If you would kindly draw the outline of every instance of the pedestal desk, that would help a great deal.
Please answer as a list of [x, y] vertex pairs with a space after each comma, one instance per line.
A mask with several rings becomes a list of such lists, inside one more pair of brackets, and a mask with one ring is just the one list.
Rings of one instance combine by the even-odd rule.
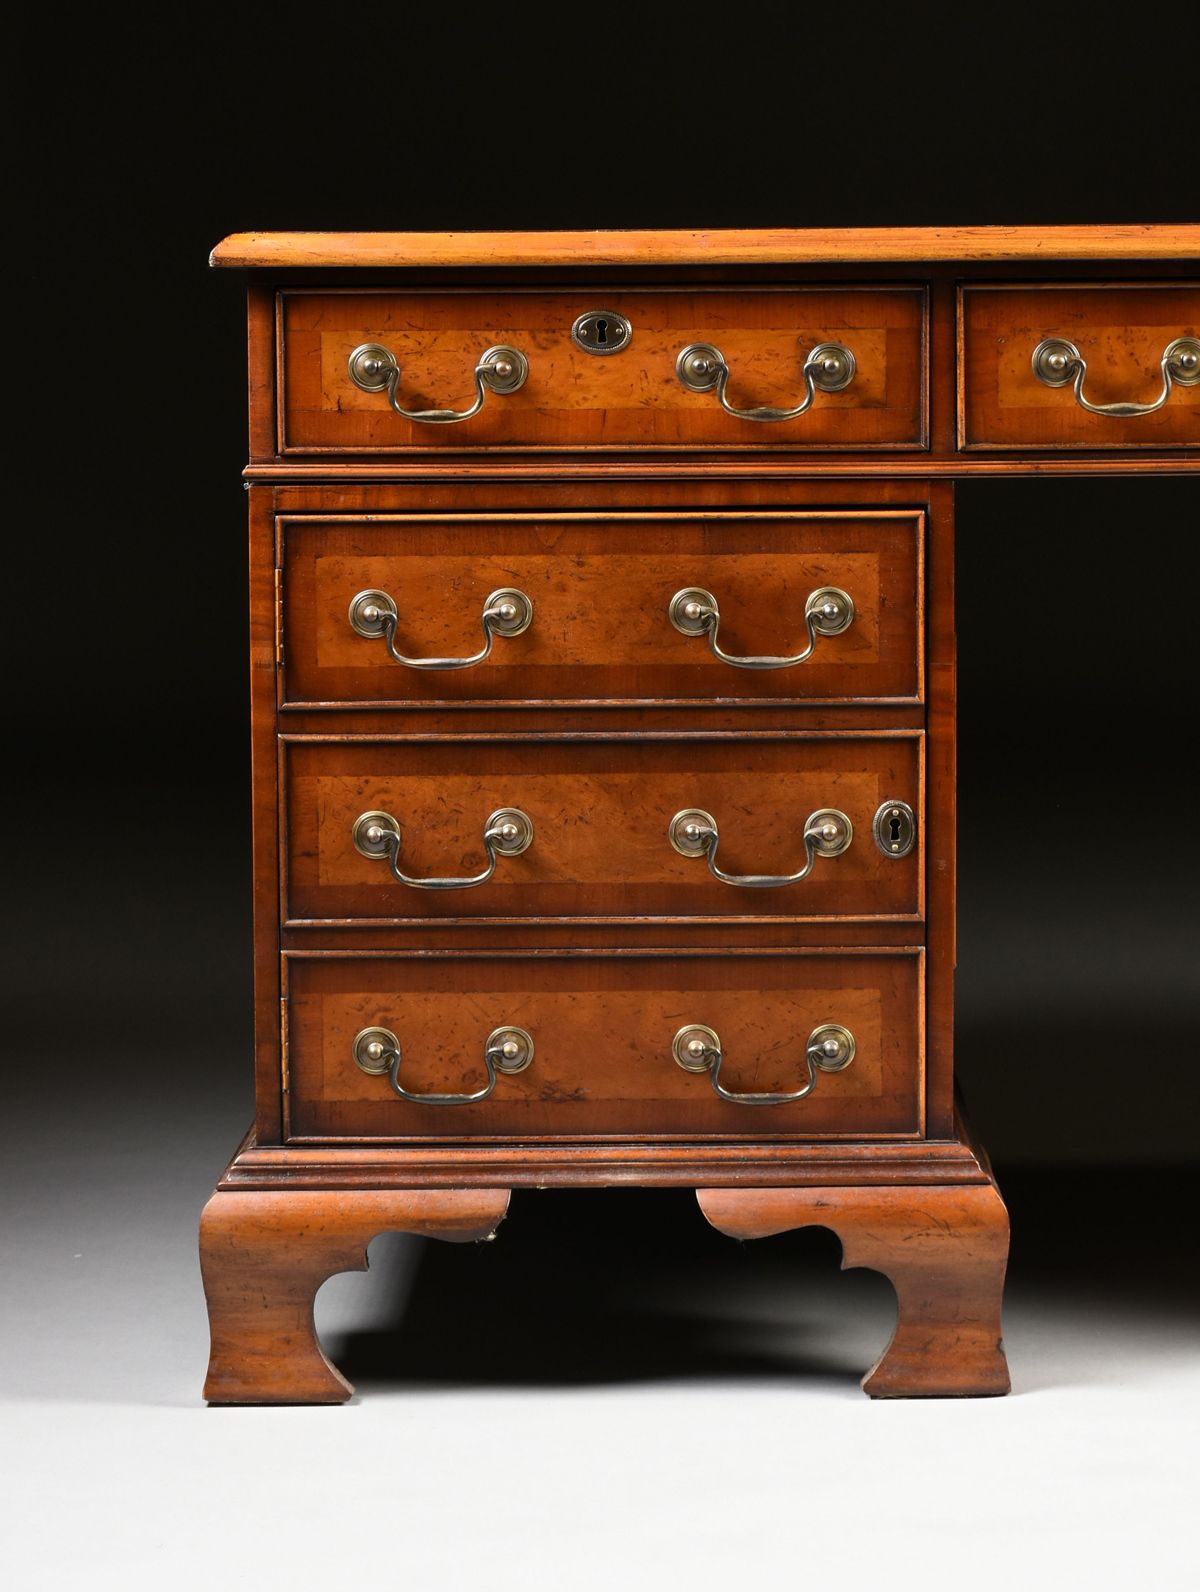
[[220, 243], [211, 261], [248, 272], [257, 1100], [255, 1122], [203, 1213], [200, 1242], [213, 1339], [206, 1395], [213, 1402], [344, 1401], [352, 1391], [315, 1340], [312, 1300], [328, 1275], [364, 1266], [368, 1241], [386, 1229], [463, 1242], [492, 1235], [516, 1186], [685, 1185], [720, 1231], [744, 1240], [816, 1223], [839, 1235], [846, 1264], [883, 1271], [898, 1292], [896, 1334], [862, 1384], [874, 1396], [1000, 1394], [1010, 1386], [999, 1331], [1008, 1219], [986, 1158], [956, 1105], [954, 1085], [955, 797], [954, 480], [984, 474], [1131, 474], [1195, 469], [1200, 443], [1200, 227], [1129, 226], [728, 232], [247, 234]]

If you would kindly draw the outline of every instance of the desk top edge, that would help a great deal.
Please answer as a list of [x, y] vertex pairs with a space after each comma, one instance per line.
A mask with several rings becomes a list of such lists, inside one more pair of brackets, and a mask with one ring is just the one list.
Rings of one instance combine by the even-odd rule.
[[210, 254], [211, 266], [254, 269], [383, 267], [633, 265], [738, 265], [988, 261], [1153, 260], [1200, 258], [1200, 224], [874, 228], [453, 232], [253, 232], [232, 234], [221, 241]]

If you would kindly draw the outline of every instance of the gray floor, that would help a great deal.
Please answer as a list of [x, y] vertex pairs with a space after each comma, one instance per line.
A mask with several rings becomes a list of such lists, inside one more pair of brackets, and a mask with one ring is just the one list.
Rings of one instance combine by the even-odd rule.
[[1200, 1404], [1200, 1334], [1185, 1267], [1166, 1249], [1122, 1270], [1089, 1263], [1096, 1236], [1081, 1231], [1077, 1266], [1058, 1243], [1015, 1264], [1005, 1329], [1016, 1391], [1008, 1400], [871, 1403], [856, 1382], [888, 1336], [893, 1308], [889, 1285], [873, 1273], [838, 1273], [835, 1243], [820, 1233], [740, 1247], [709, 1232], [682, 1195], [527, 1194], [491, 1246], [426, 1246], [392, 1234], [375, 1241], [372, 1273], [333, 1279], [317, 1302], [324, 1341], [359, 1382], [357, 1400], [346, 1409], [206, 1410], [199, 1400], [207, 1337], [195, 1253], [195, 1217], [243, 1123], [243, 1104], [219, 1091], [192, 1101], [186, 1137], [109, 1107], [93, 1083], [84, 1129], [15, 1138], [6, 1165], [3, 1457], [6, 1583], [19, 1590], [390, 1587], [573, 1592], [618, 1588], [757, 1589], [803, 1583], [816, 1589], [1001, 1588], [1175, 1589], [1197, 1584], [1193, 1534]]

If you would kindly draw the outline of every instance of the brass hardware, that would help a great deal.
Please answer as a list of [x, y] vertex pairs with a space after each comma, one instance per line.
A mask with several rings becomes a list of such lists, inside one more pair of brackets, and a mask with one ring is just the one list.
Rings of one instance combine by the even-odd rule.
[[685, 636], [707, 635], [712, 654], [724, 663], [743, 668], [766, 669], [787, 668], [806, 661], [813, 653], [818, 635], [827, 637], [841, 634], [851, 625], [855, 616], [854, 602], [841, 588], [821, 587], [811, 592], [805, 602], [803, 617], [809, 644], [799, 653], [792, 656], [735, 656], [722, 651], [717, 640], [721, 619], [717, 599], [703, 588], [682, 588], [671, 600], [668, 611], [671, 624]]
[[493, 1030], [487, 1041], [487, 1053], [493, 1056], [497, 1071], [507, 1075], [516, 1074], [524, 1070], [531, 1064], [534, 1054], [534, 1042], [528, 1032], [521, 1028], [513, 1026], [505, 1026]]
[[683, 1070], [694, 1073], [703, 1073], [711, 1070], [714, 1055], [720, 1055], [720, 1038], [712, 1028], [701, 1024], [690, 1024], [678, 1030], [672, 1042], [672, 1053], [677, 1063]]
[[834, 1023], [826, 1023], [813, 1030], [809, 1037], [808, 1050], [813, 1056], [814, 1064], [819, 1070], [829, 1073], [841, 1072], [851, 1064], [856, 1054], [856, 1042], [852, 1033], [842, 1025]]
[[1054, 388], [1063, 387], [1073, 383], [1075, 400], [1087, 412], [1107, 417], [1128, 418], [1154, 413], [1166, 403], [1174, 384], [1192, 386], [1200, 382], [1200, 338], [1180, 337], [1168, 344], [1163, 353], [1160, 364], [1163, 386], [1157, 399], [1147, 404], [1124, 403], [1094, 404], [1083, 395], [1083, 386], [1087, 371], [1087, 364], [1076, 345], [1066, 339], [1048, 338], [1039, 343], [1032, 353], [1032, 366], [1035, 377], [1044, 385]]
[[282, 665], [284, 659], [283, 642], [282, 570], [276, 567], [274, 574], [275, 617], [275, 629], [276, 633], [275, 648], [275, 661], [277, 665]]
[[385, 346], [373, 343], [366, 343], [355, 348], [348, 359], [348, 373], [353, 383], [362, 390], [371, 392], [384, 391], [387, 387], [390, 373], [394, 370], [398, 371], [398, 364], [392, 351]]
[[352, 829], [352, 840], [360, 854], [373, 860], [387, 860], [393, 876], [398, 882], [415, 889], [445, 890], [476, 887], [489, 881], [494, 873], [498, 856], [513, 857], [521, 854], [532, 844], [534, 834], [532, 820], [518, 808], [504, 808], [493, 812], [485, 825], [482, 839], [489, 863], [480, 874], [469, 877], [440, 877], [418, 878], [407, 876], [399, 867], [401, 840], [400, 825], [392, 815], [381, 811], [368, 811], [359, 816]]
[[494, 845], [498, 854], [507, 857], [521, 855], [532, 844], [534, 833], [532, 822], [524, 812], [518, 809], [505, 808], [494, 811], [487, 823], [487, 831], [495, 831]]
[[389, 1070], [390, 1064], [389, 1053], [398, 1051], [399, 1043], [395, 1034], [388, 1030], [378, 1027], [369, 1027], [360, 1031], [353, 1042], [353, 1058], [360, 1069], [369, 1075], [385, 1075]]
[[815, 1086], [817, 1071], [831, 1073], [843, 1070], [851, 1064], [856, 1053], [856, 1043], [851, 1032], [841, 1025], [833, 1023], [822, 1024], [813, 1030], [808, 1039], [805, 1051], [807, 1082], [797, 1091], [784, 1093], [762, 1092], [745, 1093], [726, 1090], [719, 1082], [719, 1069], [724, 1058], [719, 1037], [711, 1027], [697, 1023], [685, 1025], [677, 1031], [672, 1042], [672, 1056], [683, 1070], [694, 1073], [708, 1072], [713, 1090], [721, 1098], [732, 1103], [751, 1105], [774, 1105], [800, 1100], [810, 1094]]
[[383, 811], [369, 811], [360, 815], [355, 822], [352, 832], [353, 843], [360, 854], [373, 860], [381, 859], [389, 854], [389, 847], [382, 837], [388, 832], [400, 840], [400, 827], [393, 816]]
[[487, 1098], [495, 1088], [498, 1072], [511, 1075], [524, 1070], [533, 1061], [534, 1043], [527, 1031], [517, 1027], [507, 1026], [494, 1030], [485, 1043], [483, 1060], [489, 1082], [481, 1089], [467, 1094], [412, 1093], [402, 1088], [398, 1076], [402, 1058], [401, 1043], [392, 1031], [379, 1027], [369, 1027], [360, 1031], [352, 1043], [353, 1060], [365, 1072], [372, 1075], [388, 1075], [391, 1088], [401, 1099], [423, 1105], [452, 1105], [477, 1102]]
[[384, 345], [366, 342], [354, 349], [348, 360], [348, 374], [353, 383], [362, 390], [369, 392], [386, 391], [390, 406], [401, 418], [422, 423], [454, 423], [470, 419], [483, 408], [486, 391], [502, 396], [515, 392], [525, 383], [529, 372], [528, 362], [522, 351], [507, 345], [496, 345], [486, 350], [473, 371], [477, 398], [466, 410], [441, 409], [408, 411], [399, 404], [396, 395], [400, 374], [400, 366], [393, 352]]
[[710, 834], [716, 833], [716, 823], [710, 814], [700, 809], [685, 809], [676, 814], [670, 824], [668, 834], [672, 847], [681, 855], [691, 858], [706, 855]]
[[398, 619], [396, 604], [389, 594], [381, 590], [369, 589], [359, 592], [352, 600], [348, 614], [349, 622], [356, 633], [368, 639], [376, 639], [388, 634], [387, 616]]
[[787, 876], [733, 875], [725, 873], [716, 866], [719, 833], [716, 822], [710, 814], [700, 809], [686, 809], [676, 813], [669, 826], [668, 834], [672, 847], [684, 857], [706, 857], [710, 872], [719, 881], [733, 886], [771, 888], [794, 884], [806, 878], [812, 871], [817, 856], [834, 858], [850, 847], [853, 837], [853, 826], [848, 816], [836, 809], [820, 809], [810, 815], [804, 827], [803, 837], [806, 859], [800, 871]]
[[889, 799], [880, 805], [875, 814], [872, 825], [874, 838], [879, 850], [887, 857], [897, 859], [907, 856], [914, 848], [916, 840], [916, 818], [912, 808], [906, 803], [897, 799]]
[[384, 638], [391, 660], [410, 668], [429, 670], [454, 670], [477, 665], [489, 659], [495, 635], [512, 638], [529, 629], [533, 615], [532, 601], [516, 588], [500, 588], [490, 594], [485, 602], [481, 620], [486, 644], [477, 654], [463, 658], [414, 658], [403, 655], [396, 650], [395, 639], [399, 618], [397, 605], [388, 593], [373, 589], [364, 590], [354, 597], [349, 608], [349, 622], [356, 633], [368, 639]]
[[612, 310], [600, 309], [586, 312], [577, 318], [571, 327], [571, 338], [576, 345], [585, 352], [601, 356], [611, 355], [623, 351], [629, 344], [632, 334], [632, 328], [627, 318]]
[[729, 403], [725, 392], [731, 373], [722, 354], [714, 345], [696, 342], [684, 348], [676, 358], [677, 377], [690, 392], [703, 393], [716, 389], [721, 407], [734, 418], [762, 422], [788, 421], [803, 415], [812, 405], [816, 392], [831, 393], [843, 390], [850, 385], [856, 374], [856, 358], [847, 347], [834, 343], [822, 343], [813, 348], [805, 360], [801, 373], [806, 395], [796, 407], [786, 409], [767, 407], [739, 409]]

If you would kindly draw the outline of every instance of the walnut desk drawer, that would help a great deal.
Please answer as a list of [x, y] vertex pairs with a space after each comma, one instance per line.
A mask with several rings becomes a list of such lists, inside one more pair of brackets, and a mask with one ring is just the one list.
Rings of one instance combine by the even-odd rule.
[[[278, 304], [279, 453], [284, 456], [531, 449], [912, 449], [926, 446], [926, 293], [923, 285], [767, 288], [748, 284], [714, 288], [384, 292], [284, 290]], [[606, 324], [590, 339], [578, 324], [589, 313]]]
[[920, 701], [922, 692], [924, 515], [918, 511], [840, 513], [788, 512], [390, 516], [280, 519], [280, 692], [284, 706], [474, 702]]
[[922, 952], [908, 950], [695, 956], [293, 956], [286, 958], [287, 1140], [559, 1136], [891, 1137], [919, 1135], [923, 1121]]
[[1110, 285], [978, 284], [959, 289], [959, 445], [961, 449], [1135, 449], [1200, 447], [1200, 282]]
[[284, 915], [289, 925], [627, 919], [919, 919], [923, 909], [923, 733], [909, 731], [585, 739], [536, 734], [524, 738], [290, 739], [284, 743]]

